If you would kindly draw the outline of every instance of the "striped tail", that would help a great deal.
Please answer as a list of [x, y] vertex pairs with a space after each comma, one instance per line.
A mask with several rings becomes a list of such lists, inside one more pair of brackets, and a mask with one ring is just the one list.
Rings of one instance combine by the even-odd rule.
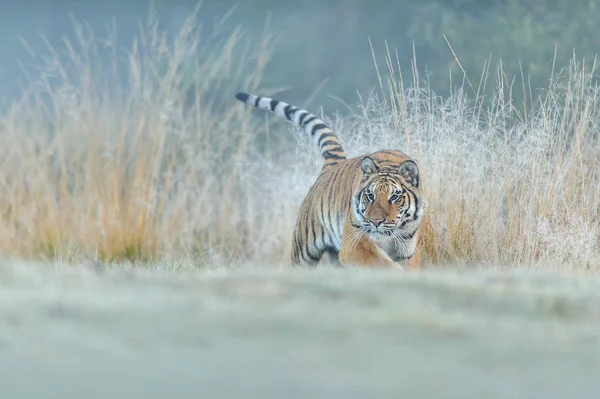
[[331, 128], [325, 124], [325, 122], [313, 114], [305, 110], [296, 107], [281, 101], [240, 92], [236, 94], [236, 98], [240, 101], [248, 105], [264, 110], [273, 112], [280, 117], [284, 117], [298, 127], [311, 136], [320, 150], [323, 161], [323, 169], [329, 166], [336, 165], [338, 161], [346, 159], [345, 153], [338, 138]]

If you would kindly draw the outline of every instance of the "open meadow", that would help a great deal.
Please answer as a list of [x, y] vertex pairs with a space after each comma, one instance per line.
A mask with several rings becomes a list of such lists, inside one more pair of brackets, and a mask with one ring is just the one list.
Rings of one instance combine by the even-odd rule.
[[600, 280], [599, 276], [513, 270], [430, 271], [414, 273], [350, 271], [327, 268], [311, 270], [250, 266], [234, 270], [225, 268], [209, 271], [174, 271], [162, 268], [126, 270], [120, 267], [103, 271], [44, 264], [3, 264], [1, 269], [0, 300], [3, 327], [0, 336], [1, 397], [10, 398], [58, 397], [65, 398], [176, 398], [203, 397], [302, 398], [313, 397], [346, 398], [382, 397], [455, 398], [537, 398], [594, 397], [600, 386], [596, 375], [600, 362]]
[[[19, 98], [4, 106], [0, 118], [0, 303], [3, 328], [0, 332], [0, 398], [51, 397], [207, 397], [376, 397], [537, 398], [592, 397], [600, 387], [597, 376], [600, 365], [600, 152], [598, 122], [600, 92], [590, 77], [589, 60], [548, 69], [548, 88], [530, 88], [524, 75], [519, 82], [484, 64], [480, 81], [467, 80], [446, 99], [435, 95], [416, 66], [410, 73], [398, 69], [393, 50], [378, 42], [363, 50], [380, 77], [371, 95], [347, 106], [346, 114], [321, 115], [318, 105], [305, 105], [332, 125], [350, 157], [383, 148], [402, 149], [418, 161], [429, 206], [422, 246], [424, 269], [418, 272], [291, 268], [288, 263], [291, 234], [300, 202], [319, 171], [319, 154], [310, 139], [271, 115], [247, 108], [233, 98], [239, 90], [285, 99], [285, 90], [261, 86], [261, 75], [271, 55], [271, 36], [248, 41], [241, 31], [227, 36], [209, 35], [211, 47], [191, 17], [177, 37], [168, 38], [150, 17], [129, 49], [118, 48], [110, 34], [99, 39], [83, 25], [75, 24], [76, 40], [49, 44], [46, 57], [32, 55], [37, 71]], [[493, 98], [478, 95], [490, 84], [498, 87]], [[523, 94], [524, 102], [512, 101], [515, 90]]]

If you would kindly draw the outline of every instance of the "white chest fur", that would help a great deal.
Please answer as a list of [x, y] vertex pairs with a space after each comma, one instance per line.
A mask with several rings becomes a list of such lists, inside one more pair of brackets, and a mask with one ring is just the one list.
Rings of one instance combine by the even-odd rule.
[[417, 233], [410, 240], [400, 240], [390, 236], [384, 236], [376, 237], [375, 240], [379, 247], [395, 262], [400, 262], [413, 256], [416, 251], [418, 239]]

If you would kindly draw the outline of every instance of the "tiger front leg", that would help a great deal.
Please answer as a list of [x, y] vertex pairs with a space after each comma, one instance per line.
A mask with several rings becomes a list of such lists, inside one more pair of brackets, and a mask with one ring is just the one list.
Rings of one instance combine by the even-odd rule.
[[307, 231], [304, 219], [297, 220], [298, 221], [292, 237], [291, 259], [290, 259], [293, 266], [308, 267], [316, 267], [320, 261], [324, 251], [320, 248], [314, 245], [314, 239], [312, 242], [303, 232]]
[[419, 269], [420, 267], [420, 262], [421, 258], [420, 254], [420, 250], [418, 247], [415, 253], [406, 263], [406, 268], [409, 269]]
[[372, 238], [365, 234], [360, 234], [359, 230], [353, 226], [349, 222], [345, 225], [342, 239], [341, 248], [339, 254], [339, 259], [342, 265], [347, 266], [353, 266], [375, 268], [381, 267], [398, 268], [401, 266], [392, 260], [377, 244]]

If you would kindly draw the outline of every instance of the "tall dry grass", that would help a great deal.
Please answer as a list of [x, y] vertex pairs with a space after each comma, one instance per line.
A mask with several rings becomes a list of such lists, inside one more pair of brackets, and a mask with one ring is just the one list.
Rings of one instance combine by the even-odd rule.
[[0, 252], [8, 257], [77, 259], [88, 258], [139, 260], [172, 253], [205, 254], [217, 248], [231, 248], [230, 256], [252, 246], [248, 243], [249, 225], [261, 225], [254, 203], [257, 192], [245, 187], [252, 186], [251, 179], [265, 170], [253, 160], [265, 135], [249, 136], [249, 117], [231, 96], [242, 87], [253, 90], [259, 85], [262, 70], [270, 55], [270, 37], [267, 33], [258, 41], [246, 40], [241, 30], [228, 34], [220, 23], [208, 32], [195, 25], [195, 14], [191, 15], [174, 39], [161, 29], [156, 14], [151, 12], [130, 47], [124, 50], [118, 47], [115, 26], [106, 37], [98, 37], [87, 25], [74, 23], [75, 40], [48, 44], [43, 56], [32, 53], [35, 70], [21, 98], [11, 103], [0, 119]]
[[[225, 36], [219, 28], [207, 34], [194, 26], [194, 15], [172, 40], [158, 28], [157, 18], [151, 17], [126, 53], [120, 52], [112, 35], [101, 41], [83, 25], [75, 25], [77, 40], [48, 47], [48, 57], [35, 59], [41, 70], [24, 93], [0, 117], [0, 250], [3, 257], [80, 259], [141, 260], [165, 257], [207, 260], [277, 263], [286, 262], [297, 208], [319, 170], [318, 153], [308, 138], [270, 115], [246, 108], [232, 97], [239, 90], [271, 95], [278, 91], [262, 89], [260, 79], [271, 50], [271, 38], [267, 33], [259, 42], [245, 37], [240, 30]], [[380, 92], [362, 100], [349, 116], [323, 117], [334, 126], [350, 156], [388, 146], [405, 150], [419, 161], [430, 207], [424, 244], [424, 261], [431, 265], [466, 262], [557, 267], [596, 268], [600, 257], [598, 219], [600, 200], [598, 126], [599, 92], [576, 63], [559, 72], [550, 71], [549, 87], [538, 93], [525, 84], [511, 83], [499, 68], [496, 77], [487, 66], [477, 86], [467, 81], [451, 98], [441, 99], [424, 85], [415, 66], [407, 82], [388, 51], [383, 64], [377, 62]], [[483, 84], [498, 84], [497, 97], [485, 100], [477, 93]], [[515, 105], [510, 96], [513, 90], [526, 90], [528, 103]], [[116, 66], [125, 59], [125, 73]]]
[[[396, 58], [387, 50], [383, 65], [375, 59], [383, 101], [366, 107], [356, 124], [368, 126], [369, 136], [379, 146], [400, 146], [419, 159], [424, 181], [424, 189], [431, 205], [423, 245], [429, 263], [438, 264], [450, 261], [460, 263], [471, 262], [513, 266], [591, 269], [600, 268], [600, 153], [598, 124], [600, 92], [594, 77], [596, 60], [578, 62], [575, 56], [569, 65], [559, 69], [554, 63], [549, 70], [548, 88], [535, 88], [529, 86], [526, 73], [517, 78], [504, 75], [501, 65], [493, 72], [490, 59], [484, 64], [480, 80], [474, 84], [463, 74], [462, 88], [444, 100], [422, 85], [416, 65], [413, 63], [412, 81], [406, 84]], [[494, 98], [484, 98], [481, 94], [489, 83], [496, 86]], [[511, 98], [520, 89], [526, 100], [518, 104]], [[363, 150], [376, 148], [369, 144]]]

